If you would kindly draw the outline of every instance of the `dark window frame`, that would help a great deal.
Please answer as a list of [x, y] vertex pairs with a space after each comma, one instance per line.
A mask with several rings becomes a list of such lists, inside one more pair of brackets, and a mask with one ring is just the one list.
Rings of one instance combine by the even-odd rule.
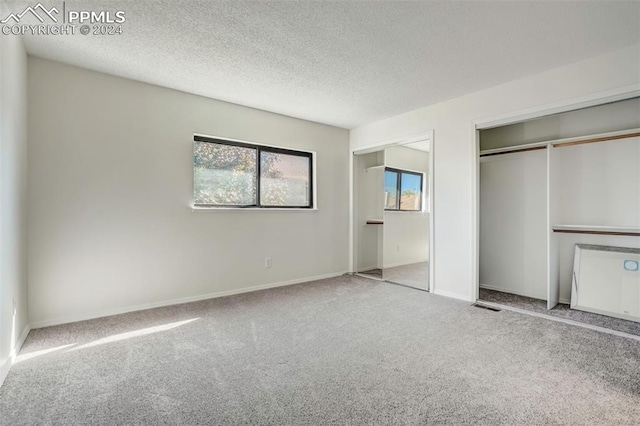
[[[424, 173], [389, 167], [385, 167], [384, 171], [387, 172], [387, 171], [396, 173], [397, 177], [396, 182], [396, 192], [397, 190], [396, 204], [395, 208], [388, 208], [385, 206], [384, 211], [411, 212], [422, 212], [424, 207], [423, 203], [424, 193]], [[401, 208], [401, 200], [402, 196], [401, 192], [402, 182], [402, 174], [408, 174], [418, 176], [420, 177], [420, 202], [419, 209], [415, 210], [409, 210]]]
[[[248, 205], [222, 205], [218, 204], [194, 203], [194, 207], [213, 208], [220, 209], [229, 208], [290, 209], [314, 209], [314, 191], [313, 166], [314, 154], [311, 152], [300, 151], [283, 148], [266, 146], [252, 143], [209, 137], [198, 135], [194, 135], [194, 149], [196, 142], [200, 142], [254, 149], [256, 150], [256, 203]], [[295, 156], [304, 157], [309, 159], [309, 203], [305, 206], [286, 206], [262, 205], [260, 198], [261, 152], [267, 152]], [[195, 179], [194, 181], [194, 189], [195, 187]]]

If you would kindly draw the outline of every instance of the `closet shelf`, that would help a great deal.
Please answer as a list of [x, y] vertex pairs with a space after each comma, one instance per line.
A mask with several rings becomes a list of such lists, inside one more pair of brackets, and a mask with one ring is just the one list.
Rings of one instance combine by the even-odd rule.
[[567, 233], [588, 234], [603, 235], [626, 236], [640, 236], [640, 227], [628, 227], [610, 226], [588, 225], [575, 225], [557, 224], [552, 227], [552, 231], [559, 233]]
[[522, 152], [545, 149], [549, 146], [556, 148], [598, 142], [602, 142], [629, 138], [640, 137], [640, 127], [627, 130], [597, 134], [585, 137], [585, 136], [551, 140], [504, 147], [480, 151], [478, 156], [484, 157], [507, 154]]
[[371, 170], [382, 169], [386, 168], [385, 167], [385, 165], [378, 165], [374, 166], [371, 166], [366, 168], [365, 171], [368, 172]]

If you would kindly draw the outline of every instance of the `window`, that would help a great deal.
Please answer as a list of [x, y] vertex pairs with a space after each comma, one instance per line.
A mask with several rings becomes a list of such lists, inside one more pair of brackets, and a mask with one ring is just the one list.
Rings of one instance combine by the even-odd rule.
[[312, 153], [263, 146], [199, 136], [195, 136], [193, 161], [194, 171], [194, 206], [211, 207], [249, 207], [272, 208], [313, 208], [312, 185]]
[[385, 210], [400, 211], [422, 211], [422, 202], [423, 174], [421, 173], [389, 168], [385, 168], [384, 179], [385, 201]]
[[398, 186], [399, 180], [398, 173], [393, 171], [385, 170], [384, 177], [385, 204], [385, 209], [398, 209], [397, 205], [398, 195]]

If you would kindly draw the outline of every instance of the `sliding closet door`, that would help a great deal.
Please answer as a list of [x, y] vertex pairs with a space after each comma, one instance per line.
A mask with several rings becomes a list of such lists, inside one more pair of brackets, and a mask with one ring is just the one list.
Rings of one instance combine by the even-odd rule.
[[480, 163], [480, 287], [546, 300], [547, 296], [549, 227], [547, 221], [547, 149], [482, 157]]
[[561, 296], [560, 285], [559, 243], [557, 236], [552, 232], [552, 225], [558, 221], [558, 199], [559, 175], [560, 165], [559, 167], [558, 149], [550, 145], [547, 149], [548, 162], [547, 165], [547, 195], [548, 215], [547, 220], [548, 226], [547, 230], [548, 236], [548, 251], [549, 255], [548, 272], [547, 309], [553, 309], [560, 301]]

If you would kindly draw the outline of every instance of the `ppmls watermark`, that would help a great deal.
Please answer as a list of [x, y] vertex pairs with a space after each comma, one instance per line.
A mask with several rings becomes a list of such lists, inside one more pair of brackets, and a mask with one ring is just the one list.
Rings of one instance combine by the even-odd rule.
[[122, 24], [126, 22], [125, 12], [121, 10], [66, 10], [66, 2], [62, 1], [59, 5], [48, 8], [39, 2], [34, 6], [29, 6], [20, 12], [11, 13], [0, 21], [2, 25], [1, 31], [3, 35], [73, 35], [77, 34], [88, 35], [121, 35], [123, 31]]

